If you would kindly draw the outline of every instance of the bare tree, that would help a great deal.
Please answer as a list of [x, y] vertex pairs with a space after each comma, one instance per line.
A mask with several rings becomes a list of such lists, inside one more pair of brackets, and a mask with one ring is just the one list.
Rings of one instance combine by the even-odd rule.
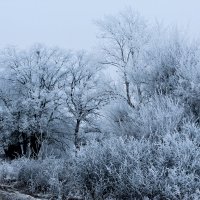
[[48, 49], [40, 45], [34, 47], [29, 51], [18, 51], [15, 49], [7, 49], [2, 56], [2, 63], [4, 67], [6, 67], [5, 73], [9, 74], [1, 79], [5, 78], [5, 88], [1, 92], [0, 97], [5, 106], [9, 116], [10, 126], [10, 132], [17, 131], [20, 138], [24, 132], [23, 141], [26, 147], [29, 139], [31, 150], [31, 157], [37, 156], [37, 155], [41, 146], [41, 142], [51, 129], [54, 122], [59, 119], [58, 113], [63, 102], [62, 97], [63, 95], [62, 90], [64, 77], [66, 73], [70, 58], [70, 52], [64, 52], [58, 49]]
[[134, 73], [135, 75], [138, 70], [145, 70], [145, 65], [143, 62], [143, 57], [145, 52], [145, 48], [147, 48], [149, 40], [149, 34], [148, 27], [146, 21], [137, 14], [130, 10], [125, 11], [127, 12], [120, 13], [118, 17], [107, 17], [102, 21], [97, 22], [101, 32], [100, 37], [103, 41], [102, 49], [104, 57], [102, 63], [116, 68], [119, 75], [123, 82], [124, 87], [123, 88], [124, 92], [119, 94], [122, 98], [126, 100], [129, 106], [133, 108], [135, 107], [134, 103], [134, 99], [137, 94], [140, 99], [141, 95], [141, 84], [145, 81], [140, 79], [136, 76], [129, 76]]
[[78, 53], [74, 58], [74, 62], [70, 68], [67, 76], [65, 88], [67, 98], [66, 99], [66, 104], [69, 114], [74, 120], [75, 125], [74, 126], [74, 143], [76, 150], [80, 149], [81, 142], [80, 139], [80, 128], [83, 123], [91, 123], [91, 118], [95, 118], [99, 113], [100, 109], [108, 102], [108, 95], [106, 91], [104, 91], [101, 81], [100, 72], [100, 68], [89, 56], [84, 53]]

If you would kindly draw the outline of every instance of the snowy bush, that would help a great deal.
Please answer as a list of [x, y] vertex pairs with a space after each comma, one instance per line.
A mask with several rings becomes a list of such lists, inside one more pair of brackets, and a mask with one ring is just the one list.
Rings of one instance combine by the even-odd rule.
[[58, 197], [61, 193], [62, 170], [63, 166], [63, 161], [58, 159], [52, 159], [48, 158], [50, 159], [40, 160], [32, 160], [22, 166], [19, 172], [18, 181], [19, 181], [21, 186], [23, 185], [26, 186], [27, 191], [32, 192], [30, 193], [41, 192], [48, 192]]
[[154, 140], [160, 138], [164, 135], [175, 131], [179, 129], [185, 116], [185, 112], [184, 107], [178, 100], [175, 100], [171, 97], [160, 95], [161, 96], [156, 95], [149, 100], [146, 104], [142, 104], [138, 109], [131, 109], [125, 104], [119, 104], [121, 105], [116, 104], [109, 108], [107, 108], [106, 117], [107, 117], [104, 124], [106, 130], [116, 135], [125, 136], [132, 136], [138, 139], [141, 138], [147, 138], [151, 137]]
[[[156, 95], [147, 103], [141, 106], [138, 112], [139, 112], [139, 116], [137, 118], [133, 118], [133, 120], [137, 121], [135, 123], [139, 129], [139, 133], [143, 136], [151, 137], [154, 139], [161, 137], [167, 134], [167, 133], [171, 133], [177, 130], [178, 130], [181, 125], [184, 118], [185, 113], [183, 105], [177, 100], [175, 100], [171, 97], [163, 96], [162, 95], [158, 96]], [[133, 126], [134, 128], [134, 123]]]
[[0, 181], [1, 183], [10, 182], [18, 180], [18, 176], [20, 171], [24, 164], [25, 166], [29, 161], [28, 159], [20, 158], [21, 159], [10, 161], [12, 162], [2, 161], [1, 160], [0, 171]]
[[76, 190], [83, 191], [84, 195], [88, 195], [93, 199], [99, 198], [100, 199], [111, 197], [119, 199], [143, 199], [145, 196], [151, 199], [187, 199], [192, 196], [198, 195], [198, 187], [200, 183], [199, 174], [200, 165], [199, 158], [200, 154], [198, 145], [197, 147], [187, 136], [183, 139], [179, 137], [180, 132], [175, 134], [167, 134], [162, 141], [153, 143], [146, 140], [131, 140], [126, 142], [122, 139], [113, 139], [106, 142], [103, 146], [97, 143], [95, 143], [81, 151], [77, 159], [75, 159], [73, 167], [74, 172], [73, 173]]

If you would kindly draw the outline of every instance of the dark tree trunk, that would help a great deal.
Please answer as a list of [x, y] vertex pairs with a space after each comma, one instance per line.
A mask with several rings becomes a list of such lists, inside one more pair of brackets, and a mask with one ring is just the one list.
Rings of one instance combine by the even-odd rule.
[[22, 134], [22, 141], [23, 155], [26, 156], [27, 155], [28, 141], [29, 143], [28, 139], [27, 134], [23, 133]]
[[80, 151], [80, 142], [79, 133], [80, 125], [81, 121], [78, 119], [77, 118], [76, 124], [74, 136], [74, 140], [75, 138], [74, 142], [76, 150], [76, 154], [79, 149]]
[[30, 137], [30, 147], [31, 153], [30, 157], [36, 159], [38, 158], [38, 156], [41, 146], [41, 141], [40, 136], [39, 138], [36, 134], [32, 134]]
[[126, 73], [124, 74], [125, 80], [125, 86], [126, 90], [127, 102], [128, 103], [130, 107], [135, 108], [135, 107], [132, 102], [131, 100], [130, 89], [130, 84], [127, 78], [127, 74]]

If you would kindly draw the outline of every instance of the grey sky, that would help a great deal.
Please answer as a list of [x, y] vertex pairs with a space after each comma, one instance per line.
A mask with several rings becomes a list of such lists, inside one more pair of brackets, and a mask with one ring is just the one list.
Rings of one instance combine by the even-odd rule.
[[59, 46], [65, 48], [78, 49], [82, 48], [87, 49], [91, 49], [96, 43], [96, 35], [97, 29], [93, 23], [93, 20], [102, 18], [105, 15], [110, 14], [114, 14], [123, 9], [129, 6], [138, 11], [146, 18], [152, 20], [158, 19], [160, 21], [166, 24], [176, 24], [184, 29], [189, 28], [189, 34], [192, 36], [198, 36], [200, 33], [200, 0], [0, 0], [0, 47], [3, 47], [7, 45], [15, 45], [19, 47], [26, 47], [36, 43], [42, 43], [53, 46]]

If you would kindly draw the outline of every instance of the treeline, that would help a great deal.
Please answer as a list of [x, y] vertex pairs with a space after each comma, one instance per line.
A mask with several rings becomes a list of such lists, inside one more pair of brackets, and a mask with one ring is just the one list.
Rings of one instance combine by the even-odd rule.
[[[100, 43], [98, 49], [93, 54], [85, 52], [72, 52], [57, 48], [49, 48], [42, 45], [36, 45], [28, 50], [20, 50], [13, 48], [8, 48], [1, 51], [0, 58], [1, 70], [0, 103], [0, 135], [6, 159], [18, 159], [11, 162], [10, 167], [17, 169], [18, 173], [13, 175], [19, 183], [33, 193], [41, 191], [50, 193], [57, 198], [63, 199], [73, 195], [88, 199], [199, 199], [200, 169], [200, 123], [200, 46], [198, 42], [190, 40], [177, 30], [150, 23], [138, 14], [128, 10], [116, 16], [105, 17], [102, 21], [98, 21]], [[0, 171], [8, 174], [6, 161]], [[5, 181], [2, 175], [1, 181]], [[105, 74], [109, 72], [109, 77]]]

